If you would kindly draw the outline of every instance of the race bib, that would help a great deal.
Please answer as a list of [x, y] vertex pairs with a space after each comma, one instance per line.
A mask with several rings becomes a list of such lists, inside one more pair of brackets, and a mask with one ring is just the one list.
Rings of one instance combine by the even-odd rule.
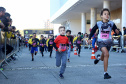
[[31, 44], [34, 46], [32, 47], [36, 47], [36, 43]]
[[63, 44], [59, 46], [60, 49], [65, 50], [66, 49], [66, 45], [64, 44]]
[[77, 44], [81, 44], [81, 41], [77, 41]]
[[53, 44], [54, 43], [50, 41], [49, 44]]
[[44, 44], [40, 44], [40, 46], [44, 46]]
[[109, 33], [102, 33], [101, 31], [101, 37], [100, 35], [101, 39], [109, 39]]
[[36, 45], [36, 43], [31, 44], [34, 45]]
[[71, 42], [69, 41], [70, 46], [71, 44]]

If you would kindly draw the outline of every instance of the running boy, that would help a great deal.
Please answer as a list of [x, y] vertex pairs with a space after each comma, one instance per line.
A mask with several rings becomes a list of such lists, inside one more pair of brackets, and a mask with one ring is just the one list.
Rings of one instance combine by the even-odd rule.
[[59, 73], [60, 78], [64, 78], [63, 74], [64, 74], [66, 66], [67, 58], [67, 46], [69, 46], [68, 38], [65, 36], [65, 27], [64, 26], [60, 26], [59, 29], [59, 31], [60, 35], [56, 37], [56, 39], [54, 41], [54, 46], [56, 50], [56, 66], [59, 67], [60, 67], [61, 63], [61, 59], [62, 61], [62, 65], [60, 71], [60, 75]]
[[47, 39], [47, 43], [46, 43], [48, 48], [48, 52], [50, 52], [50, 56], [49, 56], [51, 59], [52, 53], [53, 48], [54, 40], [52, 35], [50, 35], [48, 41]]
[[77, 38], [76, 36], [73, 41], [73, 44], [76, 39], [76, 43], [78, 54], [79, 58], [80, 57], [81, 47], [82, 40], [83, 40], [81, 36], [81, 32], [78, 32]]
[[39, 44], [39, 40], [40, 39], [36, 38], [36, 33], [33, 34], [32, 42], [30, 44], [32, 45], [31, 50], [32, 57], [32, 61], [34, 61], [34, 52], [35, 50], [35, 55], [36, 55], [38, 51], [38, 47], [37, 47]]
[[44, 51], [44, 46], [46, 43], [46, 42], [43, 35], [41, 35], [39, 43], [40, 47], [40, 50], [43, 58], [44, 55], [43, 53]]
[[93, 27], [89, 37], [89, 42], [91, 42], [91, 40], [90, 40], [92, 36], [93, 36], [97, 29], [99, 30], [98, 35], [98, 40], [97, 38], [99, 49], [100, 49], [102, 53], [101, 56], [97, 56], [97, 58], [94, 62], [94, 64], [96, 64], [100, 61], [98, 60], [104, 61], [104, 79], [108, 79], [112, 77], [107, 73], [108, 64], [109, 52], [109, 51], [112, 44], [112, 39], [111, 32], [112, 30], [116, 33], [118, 34], [119, 32], [117, 29], [116, 25], [114, 24], [115, 23], [109, 20], [110, 16], [110, 12], [109, 9], [105, 8], [101, 11], [100, 17], [101, 15], [102, 21], [97, 22], [97, 24]]
[[66, 37], [67, 35], [69, 43], [68, 56], [68, 62], [70, 62], [70, 56], [71, 46], [73, 43], [73, 38], [72, 40], [73, 37], [71, 35], [71, 30], [67, 30], [66, 33]]

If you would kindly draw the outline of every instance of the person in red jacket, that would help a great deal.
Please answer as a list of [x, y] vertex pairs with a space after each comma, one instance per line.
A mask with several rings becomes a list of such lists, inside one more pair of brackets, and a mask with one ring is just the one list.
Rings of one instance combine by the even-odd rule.
[[60, 35], [56, 37], [56, 39], [54, 41], [54, 47], [56, 50], [56, 66], [59, 67], [60, 67], [61, 63], [61, 59], [62, 61], [62, 65], [60, 71], [59, 77], [63, 79], [65, 77], [63, 75], [65, 71], [67, 59], [67, 51], [69, 44], [68, 38], [65, 36], [65, 27], [64, 26], [60, 26], [59, 29], [59, 31]]

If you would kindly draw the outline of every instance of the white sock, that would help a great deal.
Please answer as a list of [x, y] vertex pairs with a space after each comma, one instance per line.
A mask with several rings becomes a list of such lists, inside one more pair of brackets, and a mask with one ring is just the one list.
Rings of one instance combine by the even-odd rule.
[[100, 57], [96, 58], [99, 60], [100, 60]]
[[105, 75], [107, 72], [104, 72]]

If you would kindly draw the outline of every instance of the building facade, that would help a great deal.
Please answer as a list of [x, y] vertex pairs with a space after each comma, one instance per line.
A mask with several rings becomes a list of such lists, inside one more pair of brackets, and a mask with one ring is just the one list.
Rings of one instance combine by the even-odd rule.
[[51, 22], [54, 24], [60, 24], [65, 26], [67, 28], [65, 29], [70, 29], [72, 32], [72, 34], [77, 34], [79, 32], [85, 33], [89, 33], [89, 29], [94, 27], [93, 26], [96, 24], [97, 21], [101, 20], [100, 13], [100, 12], [103, 8], [107, 8], [110, 9], [111, 13], [111, 19], [117, 26], [122, 32], [124, 25], [126, 28], [126, 0], [50, 0], [50, 10]]

